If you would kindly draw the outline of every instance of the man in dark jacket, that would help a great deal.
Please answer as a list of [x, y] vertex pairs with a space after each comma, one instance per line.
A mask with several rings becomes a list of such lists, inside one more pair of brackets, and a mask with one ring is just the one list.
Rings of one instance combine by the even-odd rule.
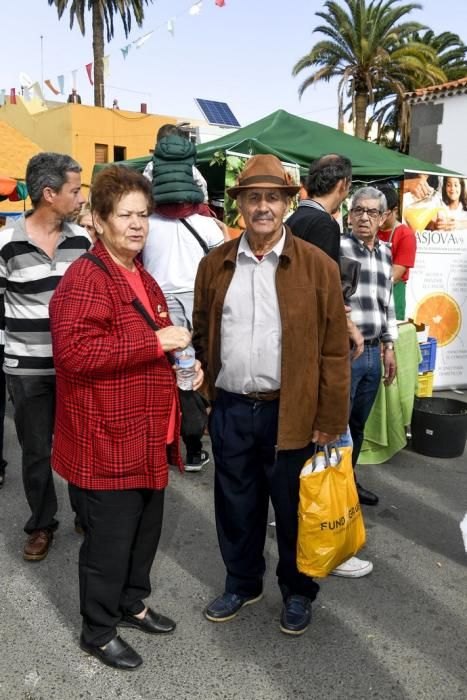
[[333, 259], [339, 263], [340, 237], [340, 228], [333, 215], [339, 208], [349, 193], [352, 169], [351, 162], [348, 158], [334, 154], [329, 154], [314, 161], [310, 166], [306, 182], [308, 197], [300, 201], [297, 209], [287, 221], [294, 234], [300, 238], [319, 247]]
[[316, 581], [298, 571], [296, 563], [300, 471], [317, 444], [331, 443], [346, 427], [348, 414], [349, 380], [348, 340], [338, 267], [326, 254], [294, 237], [282, 221], [289, 205], [289, 197], [298, 191], [275, 155], [256, 155], [248, 161], [235, 186], [227, 191], [236, 201], [247, 225], [244, 235], [215, 249], [200, 262], [195, 287], [193, 342], [205, 371], [209, 396], [214, 402], [209, 426], [215, 465], [215, 511], [219, 544], [227, 571], [224, 593], [207, 606], [204, 616], [213, 623], [232, 619], [243, 606], [261, 600], [265, 565], [263, 553], [266, 533], [269, 498], [274, 506], [279, 557], [277, 576], [283, 599], [280, 630], [289, 635], [303, 634], [311, 620], [311, 604], [320, 589]]

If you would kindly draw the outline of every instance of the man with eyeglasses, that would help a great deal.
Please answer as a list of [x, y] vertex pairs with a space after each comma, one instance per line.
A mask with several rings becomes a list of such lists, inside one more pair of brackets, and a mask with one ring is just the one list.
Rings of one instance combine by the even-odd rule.
[[[341, 240], [341, 254], [361, 263], [360, 276], [356, 292], [350, 299], [351, 317], [364, 337], [364, 353], [351, 364], [351, 406], [349, 424], [353, 442], [352, 463], [356, 466], [362, 445], [365, 425], [376, 397], [381, 379], [381, 354], [383, 361], [385, 386], [390, 385], [395, 378], [396, 370], [394, 343], [397, 337], [397, 329], [392, 292], [392, 260], [390, 250], [377, 236], [387, 205], [384, 194], [373, 187], [362, 187], [354, 193], [349, 214], [349, 221], [352, 231]], [[368, 505], [376, 505], [379, 499], [375, 494], [365, 489], [357, 481], [357, 487], [360, 503]]]

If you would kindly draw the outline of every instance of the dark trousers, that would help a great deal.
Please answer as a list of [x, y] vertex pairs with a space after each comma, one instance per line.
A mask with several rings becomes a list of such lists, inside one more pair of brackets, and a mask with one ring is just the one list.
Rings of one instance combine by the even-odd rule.
[[150, 574], [161, 534], [164, 498], [164, 490], [137, 489], [108, 491], [86, 490], [69, 483], [70, 500], [78, 515], [84, 531], [84, 537], [79, 556], [80, 609], [82, 617], [82, 637], [88, 645], [103, 646], [116, 635], [116, 627], [123, 614], [137, 614], [145, 610], [143, 600], [149, 596], [151, 591]]
[[41, 529], [55, 529], [59, 523], [55, 518], [57, 510], [57, 501], [50, 461], [55, 412], [55, 375], [50, 375], [7, 375], [8, 390], [14, 407], [14, 417], [17, 435], [22, 449], [22, 474], [25, 493], [32, 514], [25, 525], [24, 530], [28, 533]]
[[350, 414], [349, 425], [353, 442], [352, 463], [354, 467], [357, 463], [363, 442], [365, 425], [378, 392], [381, 380], [381, 354], [379, 346], [365, 346], [363, 354], [352, 363], [351, 370]]
[[210, 432], [215, 463], [215, 517], [220, 549], [227, 571], [225, 591], [245, 596], [258, 595], [262, 590], [265, 570], [264, 549], [266, 534], [269, 497], [271, 498], [275, 513], [279, 561], [276, 572], [283, 599], [292, 594], [299, 594], [314, 600], [319, 590], [318, 584], [311, 578], [299, 572], [296, 565], [296, 550], [298, 523], [299, 475], [305, 461], [313, 453], [313, 445], [303, 449], [276, 452], [279, 401], [259, 401], [220, 390], [210, 417]]

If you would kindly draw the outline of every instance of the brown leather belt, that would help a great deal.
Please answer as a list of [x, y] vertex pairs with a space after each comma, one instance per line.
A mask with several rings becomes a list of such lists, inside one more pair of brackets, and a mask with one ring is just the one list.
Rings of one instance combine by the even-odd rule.
[[280, 390], [274, 390], [276, 391], [264, 392], [254, 392], [243, 394], [248, 398], [259, 401], [271, 401], [276, 400], [280, 398]]

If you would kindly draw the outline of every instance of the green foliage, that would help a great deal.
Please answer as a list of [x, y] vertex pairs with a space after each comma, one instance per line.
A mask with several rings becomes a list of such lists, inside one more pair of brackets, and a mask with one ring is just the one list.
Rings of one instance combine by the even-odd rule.
[[221, 150], [217, 150], [213, 155], [213, 157], [209, 164], [211, 166], [216, 166], [214, 165], [223, 166], [226, 160], [225, 153]]
[[82, 34], [85, 35], [85, 10], [92, 11], [94, 6], [98, 5], [100, 14], [105, 24], [107, 33], [107, 39], [108, 43], [114, 37], [114, 29], [113, 20], [114, 14], [119, 14], [122, 21], [126, 38], [131, 30], [132, 14], [138, 26], [141, 27], [144, 19], [144, 6], [153, 2], [153, 0], [48, 0], [49, 6], [55, 6], [60, 20], [66, 9], [69, 9], [70, 17], [70, 28], [72, 28], [75, 18]]
[[151, 4], [154, 0], [47, 0], [50, 6], [55, 6], [60, 20], [66, 10], [69, 9], [70, 27], [72, 29], [75, 19], [83, 36], [85, 35], [85, 17], [86, 11], [91, 12], [93, 49], [94, 75], [94, 97], [96, 106], [104, 106], [104, 80], [103, 69], [104, 47], [104, 25], [106, 30], [107, 43], [114, 37], [114, 15], [119, 15], [123, 25], [126, 38], [130, 33], [133, 17], [139, 27], [143, 25], [144, 15], [144, 6]]
[[295, 64], [292, 73], [295, 77], [303, 71], [311, 71], [299, 87], [300, 97], [306, 89], [317, 82], [338, 78], [339, 127], [343, 128], [344, 114], [346, 110], [355, 122], [355, 134], [364, 139], [368, 134], [367, 108], [393, 96], [401, 100], [404, 93], [414, 85], [439, 83], [446, 80], [446, 74], [438, 60], [437, 49], [420, 39], [419, 33], [428, 29], [419, 23], [406, 19], [412, 11], [422, 7], [417, 3], [400, 4], [400, 0], [342, 0], [341, 4], [328, 0], [324, 4], [324, 10], [315, 14], [325, 21], [312, 31], [325, 37], [313, 46], [310, 51]]

